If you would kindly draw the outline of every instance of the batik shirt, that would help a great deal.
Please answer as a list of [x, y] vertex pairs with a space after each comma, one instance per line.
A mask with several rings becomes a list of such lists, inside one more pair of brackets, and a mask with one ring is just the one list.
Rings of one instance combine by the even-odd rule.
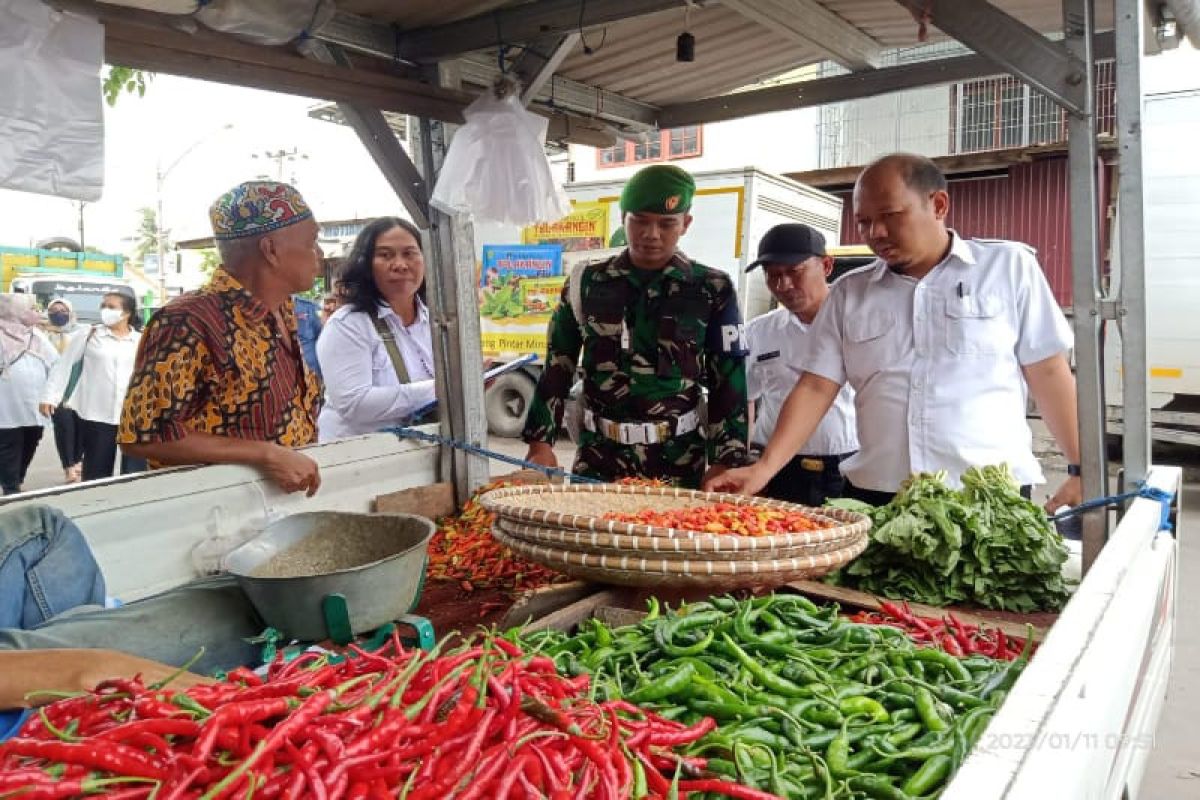
[[143, 334], [120, 423], [118, 441], [123, 444], [169, 442], [182, 439], [191, 431], [295, 447], [315, 442], [320, 388], [318, 380], [305, 366], [298, 342], [295, 314], [290, 299], [283, 309], [283, 330], [271, 310], [245, 290], [230, 274], [219, 268], [208, 286], [171, 301], [150, 320]]

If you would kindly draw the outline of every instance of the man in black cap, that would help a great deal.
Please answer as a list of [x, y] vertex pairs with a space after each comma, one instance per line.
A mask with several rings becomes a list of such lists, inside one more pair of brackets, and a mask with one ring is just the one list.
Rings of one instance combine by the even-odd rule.
[[[748, 272], [762, 266], [767, 287], [780, 307], [747, 323], [746, 337], [750, 353], [747, 363], [748, 396], [753, 405], [751, 442], [758, 448], [766, 447], [775, 428], [782, 406], [805, 369], [810, 327], [830, 291], [827, 281], [833, 270], [833, 259], [827, 255], [823, 234], [805, 224], [780, 224], [767, 231], [759, 243], [757, 259], [746, 268]], [[858, 449], [853, 390], [847, 384], [797, 455], [774, 476], [762, 493], [771, 498], [818, 507], [827, 499], [841, 496], [845, 484], [838, 465]]]

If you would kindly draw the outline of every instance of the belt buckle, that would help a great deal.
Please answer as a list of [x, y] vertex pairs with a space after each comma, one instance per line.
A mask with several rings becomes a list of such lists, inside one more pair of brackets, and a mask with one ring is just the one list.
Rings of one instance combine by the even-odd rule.
[[640, 425], [645, 444], [660, 444], [666, 437], [662, 431], [662, 422], [647, 422]]
[[621, 433], [620, 442], [626, 445], [646, 444], [646, 433], [642, 425], [634, 423], [624, 423], [620, 425]]
[[823, 472], [825, 467], [824, 463], [821, 459], [806, 458], [802, 458], [800, 464], [802, 469], [812, 472]]
[[661, 421], [656, 424], [659, 443], [664, 442], [670, 438], [674, 434], [672, 423], [665, 421]]

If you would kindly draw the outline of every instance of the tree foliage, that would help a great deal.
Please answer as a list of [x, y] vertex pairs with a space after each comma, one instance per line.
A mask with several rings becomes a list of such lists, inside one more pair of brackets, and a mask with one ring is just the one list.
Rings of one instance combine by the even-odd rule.
[[119, 98], [124, 93], [135, 94], [139, 97], [144, 97], [148, 82], [153, 79], [155, 74], [132, 68], [119, 66], [110, 66], [105, 74], [102, 83], [102, 91], [105, 99], [109, 106], [114, 106]]

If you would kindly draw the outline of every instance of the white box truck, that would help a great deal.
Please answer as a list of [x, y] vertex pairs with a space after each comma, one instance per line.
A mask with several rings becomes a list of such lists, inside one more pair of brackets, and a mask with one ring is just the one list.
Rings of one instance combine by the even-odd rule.
[[[1200, 158], [1195, 149], [1200, 137], [1200, 90], [1193, 90], [1146, 95], [1143, 117], [1144, 154], [1143, 164], [1148, 337], [1148, 360], [1154, 440], [1200, 446], [1200, 314], [1196, 313], [1200, 292], [1200, 251], [1195, 242], [1195, 233], [1200, 223]], [[1122, 393], [1121, 324], [1107, 324], [1106, 361], [1110, 430], [1120, 432]], [[1120, 264], [1113, 263], [1112, 278], [1114, 294], [1120, 287]]]

